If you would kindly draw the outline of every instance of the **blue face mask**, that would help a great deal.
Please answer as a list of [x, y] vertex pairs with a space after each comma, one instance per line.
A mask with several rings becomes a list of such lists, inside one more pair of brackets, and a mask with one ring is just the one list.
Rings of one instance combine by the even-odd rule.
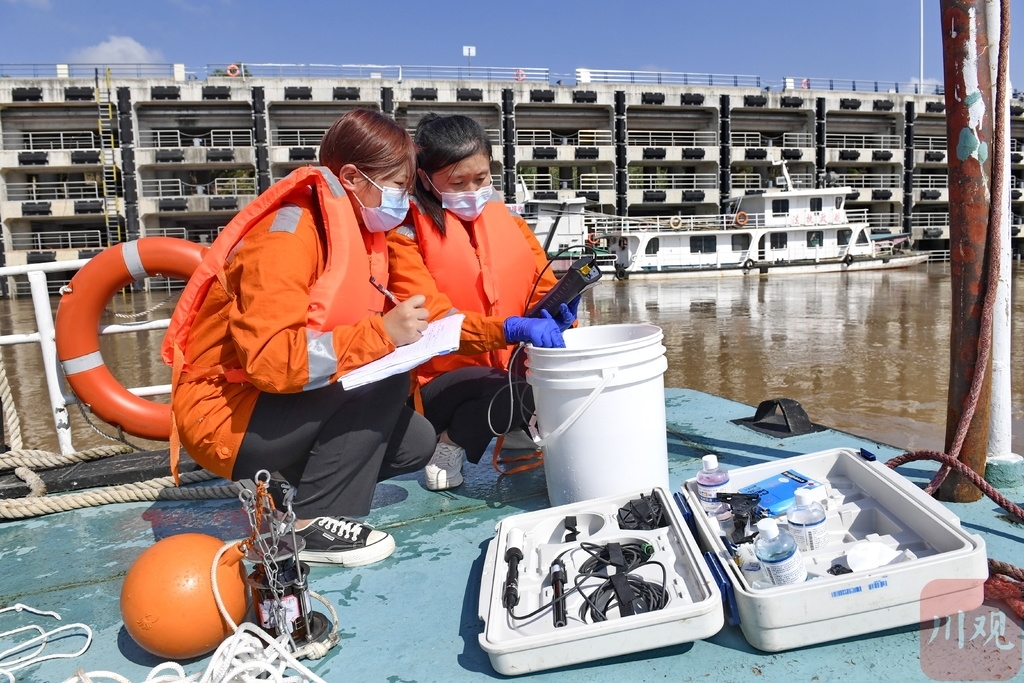
[[455, 192], [441, 192], [442, 208], [450, 211], [463, 220], [471, 221], [476, 219], [482, 212], [493, 193], [493, 186], [489, 184], [475, 191]]
[[360, 174], [377, 189], [381, 192], [381, 203], [379, 207], [366, 207], [356, 194], [355, 196], [360, 205], [364, 226], [369, 232], [385, 232], [399, 226], [405, 218], [409, 208], [409, 201], [408, 192], [404, 189], [380, 186], [360, 170]]

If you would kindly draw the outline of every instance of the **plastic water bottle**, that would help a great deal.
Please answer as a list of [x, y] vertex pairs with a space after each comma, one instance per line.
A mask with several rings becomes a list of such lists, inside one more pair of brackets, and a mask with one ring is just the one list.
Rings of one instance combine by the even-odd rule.
[[795, 493], [795, 504], [788, 509], [786, 515], [788, 525], [800, 551], [807, 551], [827, 546], [829, 541], [828, 531], [825, 523], [826, 517], [825, 511], [821, 504], [814, 500], [812, 490], [805, 488], [800, 488]]
[[757, 522], [758, 536], [754, 543], [754, 551], [770, 581], [775, 585], [782, 585], [800, 583], [807, 579], [807, 571], [793, 536], [784, 530], [780, 530], [776, 521], [770, 517]]
[[715, 454], [708, 454], [702, 457], [702, 469], [697, 473], [698, 494], [703, 508], [708, 515], [723, 520], [731, 519], [731, 509], [729, 505], [716, 499], [718, 492], [725, 492], [730, 479], [728, 471], [720, 467]]

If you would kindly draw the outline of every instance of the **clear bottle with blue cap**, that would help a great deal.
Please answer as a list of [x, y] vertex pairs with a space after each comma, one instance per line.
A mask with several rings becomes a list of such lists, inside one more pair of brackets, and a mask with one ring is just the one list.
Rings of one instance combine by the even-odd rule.
[[782, 585], [800, 583], [807, 579], [807, 570], [795, 540], [791, 534], [779, 527], [775, 519], [767, 518], [757, 522], [758, 535], [754, 543], [754, 551], [770, 581], [775, 585]]

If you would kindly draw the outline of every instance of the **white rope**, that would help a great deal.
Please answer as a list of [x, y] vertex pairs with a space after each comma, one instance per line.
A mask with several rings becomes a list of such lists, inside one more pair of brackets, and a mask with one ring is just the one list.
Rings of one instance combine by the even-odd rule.
[[21, 449], [23, 445], [20, 422], [16, 409], [2, 356], [0, 354], [0, 402], [2, 406], [4, 421], [4, 433], [10, 449]]
[[19, 448], [0, 454], [0, 471], [14, 469], [18, 467], [27, 467], [37, 469], [50, 469], [80, 462], [85, 462], [131, 452], [131, 448], [124, 445], [118, 446], [101, 446], [65, 455], [59, 454], [44, 450]]
[[[10, 683], [14, 683], [15, 679], [13, 672], [48, 660], [80, 657], [90, 647], [93, 637], [93, 632], [86, 624], [74, 623], [57, 627], [48, 631], [36, 624], [30, 624], [0, 633], [0, 642], [9, 637], [35, 630], [37, 635], [15, 644], [0, 652], [0, 674], [6, 677]], [[67, 632], [78, 631], [85, 635], [85, 643], [78, 651], [42, 654], [51, 640], [63, 641]], [[59, 621], [61, 617], [56, 612], [40, 610], [18, 603], [12, 606], [0, 609], [0, 613], [9, 612], [28, 612], [36, 615], [52, 617]], [[34, 648], [32, 652], [23, 654], [30, 647]], [[58, 638], [54, 639], [55, 634], [63, 634]]]

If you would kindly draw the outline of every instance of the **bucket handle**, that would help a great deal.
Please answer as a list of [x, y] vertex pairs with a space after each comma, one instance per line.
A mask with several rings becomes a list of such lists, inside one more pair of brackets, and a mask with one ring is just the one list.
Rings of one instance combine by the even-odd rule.
[[558, 438], [573, 425], [592, 404], [604, 389], [616, 376], [618, 368], [609, 368], [607, 369], [602, 369], [602, 380], [592, 391], [586, 399], [567, 420], [556, 429], [543, 438], [539, 439], [535, 439], [537, 447], [542, 447], [552, 442]]

